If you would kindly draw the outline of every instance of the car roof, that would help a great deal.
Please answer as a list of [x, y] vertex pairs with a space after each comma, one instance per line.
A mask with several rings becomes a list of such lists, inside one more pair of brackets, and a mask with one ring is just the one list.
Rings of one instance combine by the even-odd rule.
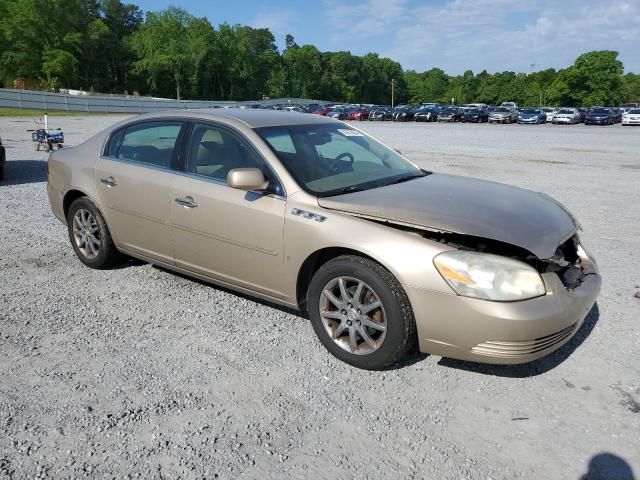
[[136, 118], [137, 121], [150, 120], [157, 118], [177, 117], [207, 120], [215, 120], [227, 123], [232, 123], [239, 122], [250, 128], [256, 128], [276, 126], [308, 124], [324, 124], [338, 122], [335, 120], [322, 116], [312, 115], [296, 112], [269, 110], [229, 108], [225, 109], [210, 109], [176, 110], [160, 112], [142, 115]]

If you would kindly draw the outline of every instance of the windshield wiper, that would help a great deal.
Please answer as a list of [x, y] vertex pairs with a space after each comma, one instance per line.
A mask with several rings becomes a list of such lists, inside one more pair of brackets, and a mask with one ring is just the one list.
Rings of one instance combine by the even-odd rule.
[[414, 174], [401, 176], [386, 184], [387, 185], [392, 185], [401, 183], [412, 180], [416, 178], [420, 178], [426, 176], [426, 174], [422, 173], [418, 174]]
[[354, 185], [351, 185], [332, 192], [329, 196], [339, 195], [348, 193], [352, 193], [367, 190], [367, 188], [362, 187]]
[[324, 196], [332, 196], [344, 194], [357, 192], [367, 190], [374, 188], [378, 188], [411, 180], [415, 178], [420, 178], [426, 176], [431, 173], [426, 171], [421, 171], [421, 174], [416, 174], [404, 175], [400, 177], [395, 179], [391, 183], [382, 184], [366, 187], [355, 185], [351, 185], [334, 191]]

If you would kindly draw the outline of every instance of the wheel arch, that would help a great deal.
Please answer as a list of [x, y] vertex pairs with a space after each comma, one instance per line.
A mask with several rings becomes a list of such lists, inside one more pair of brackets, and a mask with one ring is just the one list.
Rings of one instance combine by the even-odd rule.
[[296, 286], [296, 298], [297, 304], [301, 311], [306, 311], [307, 307], [307, 296], [308, 288], [314, 275], [321, 266], [338, 257], [345, 255], [352, 255], [366, 258], [376, 263], [389, 270], [383, 263], [369, 255], [361, 251], [345, 247], [335, 247], [326, 247], [318, 250], [310, 254], [303, 262], [298, 272]]
[[[68, 215], [69, 209], [72, 203], [79, 198], [86, 197], [90, 198], [90, 196], [84, 192], [78, 189], [74, 188], [66, 192], [63, 198], [63, 210], [65, 221]], [[95, 208], [98, 208], [97, 204]]]

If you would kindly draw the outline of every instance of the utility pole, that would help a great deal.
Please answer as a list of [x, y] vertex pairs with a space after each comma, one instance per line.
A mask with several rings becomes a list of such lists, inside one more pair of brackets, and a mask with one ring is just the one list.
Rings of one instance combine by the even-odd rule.
[[391, 82], [391, 107], [394, 108], [394, 95], [395, 79], [392, 79]]
[[540, 88], [540, 108], [542, 108], [543, 98], [543, 91], [541, 86]]

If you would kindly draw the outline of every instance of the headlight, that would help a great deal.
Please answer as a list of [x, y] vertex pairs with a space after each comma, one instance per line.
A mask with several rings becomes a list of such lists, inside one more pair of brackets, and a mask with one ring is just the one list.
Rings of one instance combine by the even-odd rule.
[[583, 266], [587, 267], [591, 266], [594, 273], [599, 273], [599, 268], [597, 263], [591, 252], [586, 249], [582, 243], [577, 244], [577, 253], [583, 265]]
[[434, 264], [441, 275], [458, 295], [494, 301], [514, 301], [528, 299], [544, 295], [546, 291], [543, 281], [539, 273], [532, 267], [520, 261], [496, 255], [469, 251], [455, 250], [441, 253], [435, 257]]

